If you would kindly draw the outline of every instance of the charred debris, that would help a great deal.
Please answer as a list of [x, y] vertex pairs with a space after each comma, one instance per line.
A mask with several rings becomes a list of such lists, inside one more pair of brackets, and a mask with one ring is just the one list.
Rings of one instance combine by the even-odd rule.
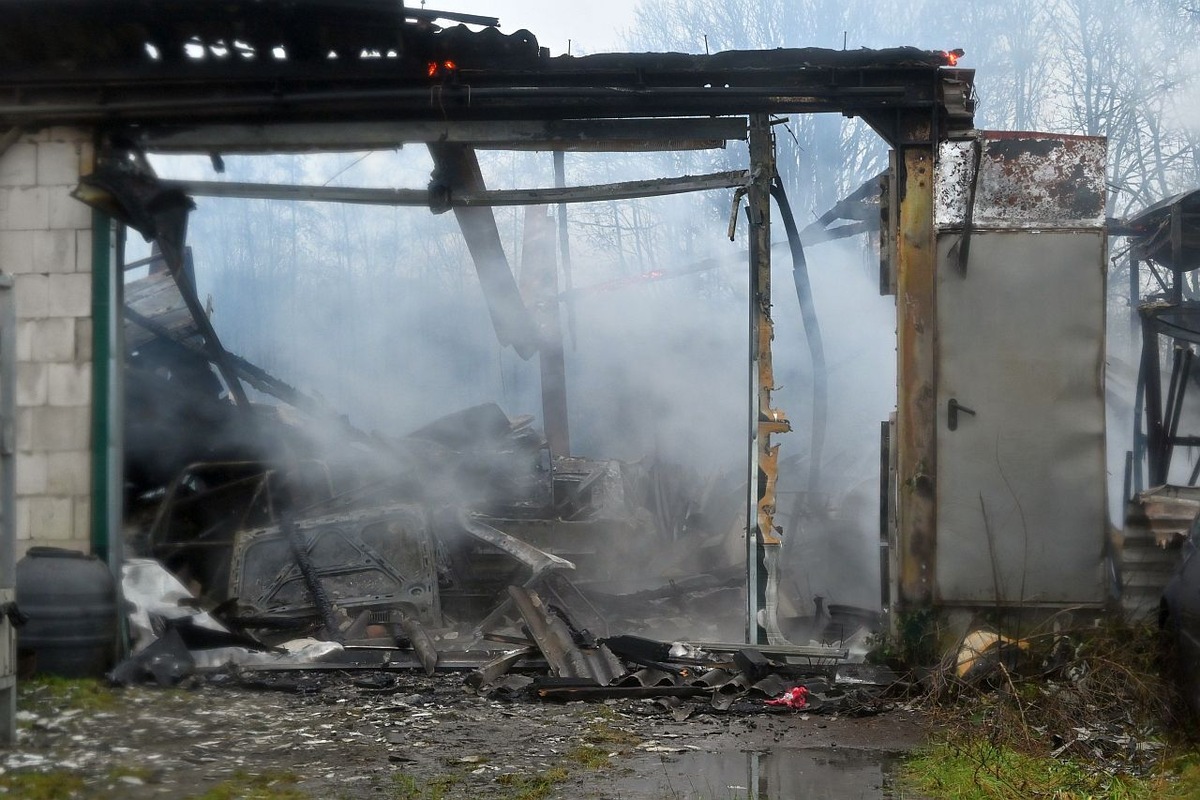
[[300, 686], [288, 674], [322, 681], [351, 673], [465, 673], [467, 685], [482, 694], [566, 700], [648, 697], [674, 708], [696, 697], [718, 709], [743, 708], [872, 709], [867, 685], [888, 685], [890, 677], [856, 665], [880, 620], [873, 612], [834, 606], [809, 619], [784, 620], [797, 644], [740, 645], [745, 575], [736, 544], [745, 533], [737, 500], [745, 488], [736, 476], [700, 476], [663, 461], [622, 462], [555, 455], [529, 417], [510, 418], [494, 403], [456, 411], [399, 439], [360, 431], [317, 398], [306, 395], [222, 347], [195, 290], [190, 253], [185, 243], [188, 196], [153, 181], [146, 170], [127, 163], [85, 179], [79, 194], [111, 211], [156, 244], [143, 277], [125, 281], [126, 454], [126, 556], [122, 585], [134, 647], [108, 676], [117, 684], [234, 678], [243, 685]]
[[[673, 464], [553, 457], [529, 417], [510, 418], [494, 403], [458, 411], [396, 440], [364, 433], [312, 403], [235, 405], [209, 369], [211, 355], [191, 343], [177, 297], [152, 314], [144, 298], [185, 294], [191, 284], [155, 272], [128, 285], [127, 312], [127, 551], [123, 587], [135, 648], [109, 676], [118, 684], [235, 678], [241, 685], [295, 688], [353, 673], [459, 673], [480, 694], [565, 700], [652, 698], [674, 709], [691, 697], [727, 710], [739, 703], [754, 709], [804, 683], [803, 708], [869, 709], [860, 668], [849, 691], [834, 684], [836, 673], [879, 622], [872, 614], [836, 609], [792, 626], [807, 644], [750, 646], [734, 642], [744, 588], [743, 564], [729, 557], [728, 539], [739, 534], [735, 485], [720, 476], [702, 479]], [[241, 375], [256, 369], [226, 353]]]

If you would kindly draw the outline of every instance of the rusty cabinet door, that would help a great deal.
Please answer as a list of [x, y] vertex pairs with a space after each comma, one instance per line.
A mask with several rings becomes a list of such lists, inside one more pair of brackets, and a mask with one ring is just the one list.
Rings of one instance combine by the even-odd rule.
[[[1103, 178], [1103, 147], [1085, 139], [1022, 134], [1027, 139], [984, 140], [974, 220], [939, 211], [937, 283], [937, 519], [936, 582], [938, 600], [949, 605], [1053, 605], [1101, 603], [1104, 599], [1103, 556], [1107, 522], [1103, 381], [1106, 286], [1103, 193], [1092, 190]], [[963, 230], [969, 230], [968, 258], [962, 259]]]

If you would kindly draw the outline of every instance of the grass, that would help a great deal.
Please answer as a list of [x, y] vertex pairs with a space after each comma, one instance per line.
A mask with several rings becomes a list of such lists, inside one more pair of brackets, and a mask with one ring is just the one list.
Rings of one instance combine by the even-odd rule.
[[85, 782], [78, 774], [63, 771], [45, 772], [24, 772], [10, 773], [0, 776], [0, 787], [6, 795], [24, 800], [65, 800], [85, 797]]
[[188, 800], [310, 800], [310, 796], [297, 788], [298, 776], [289, 772], [270, 772], [254, 774], [239, 770], [228, 779], [219, 783], [200, 794], [190, 796]]
[[1057, 800], [1200, 800], [1200, 759], [1195, 754], [1168, 759], [1161, 770], [1148, 776], [1106, 772], [1103, 768], [1076, 760], [1061, 760], [1044, 756], [1031, 756], [1005, 746], [994, 746], [982, 741], [956, 742], [942, 741], [906, 762], [903, 782], [908, 786], [932, 797], [960, 800], [1024, 800], [1028, 798], [1053, 798]]
[[958, 743], [946, 741], [936, 745], [908, 762], [905, 767], [905, 784], [935, 798], [954, 798], [958, 800], [1024, 800], [1028, 798], [1053, 798], [1060, 800], [1149, 800], [1164, 796], [1153, 793], [1138, 779], [1122, 774], [1111, 775], [1099, 770], [1091, 770], [1078, 763], [1051, 758], [1030, 756], [1005, 746], [994, 746], [984, 742], [972, 740]]
[[604, 745], [617, 748], [624, 748], [635, 747], [642, 742], [641, 738], [630, 732], [613, 726], [604, 719], [593, 720], [583, 738], [585, 742], [594, 745]]
[[395, 800], [443, 800], [453, 788], [463, 780], [461, 775], [449, 774], [435, 777], [426, 781], [409, 774], [401, 772], [393, 775], [393, 784], [391, 797]]
[[42, 675], [18, 683], [18, 705], [23, 709], [44, 713], [50, 710], [78, 710], [87, 712], [112, 711], [119, 703], [119, 695], [99, 679], [73, 679]]
[[554, 767], [531, 775], [507, 774], [499, 776], [498, 782], [509, 789], [509, 793], [505, 796], [510, 800], [544, 800], [558, 784], [565, 782], [569, 777], [569, 771], [563, 767]]
[[[926, 714], [941, 732], [933, 745], [904, 762], [900, 778], [904, 785], [939, 800], [1024, 800], [1029, 797], [1066, 800], [1200, 800], [1200, 754], [1191, 731], [1179, 725], [1171, 684], [1162, 678], [1161, 640], [1155, 626], [1111, 624], [1070, 634], [1071, 658], [1055, 667], [1052, 655], [1065, 644], [1061, 633], [1029, 637], [1030, 649], [1016, 664], [998, 665], [985, 682], [971, 685], [956, 681], [947, 668], [922, 700]], [[1135, 747], [1136, 743], [1151, 743], [1149, 749]]]
[[566, 753], [564, 760], [588, 770], [599, 770], [611, 766], [611, 760], [607, 751], [596, 747], [595, 745], [585, 743], [576, 746]]

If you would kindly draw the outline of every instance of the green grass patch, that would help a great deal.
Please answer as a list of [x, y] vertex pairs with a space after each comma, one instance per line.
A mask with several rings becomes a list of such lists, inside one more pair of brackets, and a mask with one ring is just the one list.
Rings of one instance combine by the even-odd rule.
[[310, 796], [296, 787], [300, 779], [291, 772], [268, 772], [260, 774], [251, 774], [240, 769], [230, 778], [217, 784], [201, 794], [191, 796], [188, 800], [310, 800]]
[[581, 744], [571, 749], [565, 756], [566, 761], [589, 770], [598, 770], [610, 766], [611, 762], [607, 751], [590, 744]]
[[401, 773], [394, 774], [392, 792], [390, 796], [394, 800], [443, 800], [453, 788], [461, 782], [462, 778], [458, 775], [443, 775], [427, 780], [423, 780], [407, 773]]
[[6, 795], [24, 800], [67, 800], [78, 797], [86, 797], [84, 780], [78, 774], [58, 771], [42, 773], [38, 772], [26, 772], [10, 773], [0, 776], [0, 787]]
[[602, 720], [597, 720], [592, 723], [583, 738], [585, 742], [592, 744], [613, 747], [634, 747], [641, 743], [641, 738], [632, 733], [613, 726]]
[[558, 784], [565, 782], [569, 776], [568, 770], [562, 767], [554, 767], [529, 776], [516, 774], [501, 775], [496, 781], [509, 789], [508, 800], [544, 800]]
[[1071, 760], [1025, 754], [1010, 747], [976, 740], [962, 742], [943, 741], [907, 760], [902, 768], [901, 779], [904, 785], [938, 800], [1026, 800], [1030, 798], [1052, 798], [1056, 800], [1200, 800], [1200, 761], [1197, 756], [1174, 760], [1166, 769], [1147, 777], [1108, 772], [1102, 767]]
[[89, 678], [79, 679], [64, 678], [56, 676], [40, 675], [18, 684], [18, 704], [20, 708], [38, 713], [45, 713], [50, 710], [78, 710], [90, 712], [111, 710], [117, 706], [120, 698], [116, 692], [101, 680]]

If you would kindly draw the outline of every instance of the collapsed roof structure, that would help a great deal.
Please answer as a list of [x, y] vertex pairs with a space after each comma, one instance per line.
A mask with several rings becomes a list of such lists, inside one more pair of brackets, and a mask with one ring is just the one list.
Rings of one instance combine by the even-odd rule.
[[[745, 618], [748, 643], [782, 638], [774, 617], [777, 553], [784, 536], [775, 519], [780, 436], [794, 424], [772, 402], [772, 198], [786, 229], [814, 364], [821, 358], [800, 235], [775, 172], [773, 129], [776, 115], [832, 112], [862, 118], [893, 148], [892, 165], [880, 185], [881, 289], [897, 297], [897, 403], [894, 423], [885, 429], [881, 493], [882, 595], [896, 612], [951, 606], [1049, 607], [1102, 603], [1103, 411], [1099, 398], [1103, 272], [1089, 271], [1103, 251], [1103, 142], [1033, 134], [986, 134], [973, 130], [973, 72], [955, 67], [959, 51], [781, 49], [710, 54], [630, 53], [551, 57], [527, 30], [503, 35], [494, 19], [414, 8], [389, 0], [188, 3], [162, 7], [132, 0], [100, 4], [77, 0], [19, 0], [8, 4], [0, 42], [0, 126], [9, 144], [28, 130], [67, 125], [93, 132], [98, 156], [75, 195], [98, 209], [95, 291], [140, 329], [214, 363], [236, 407], [247, 407], [242, 380], [255, 381], [287, 396], [290, 388], [222, 350], [188, 279], [186, 235], [190, 196], [211, 195], [414, 206], [455, 214], [469, 248], [498, 339], [526, 359], [539, 354], [547, 450], [564, 464], [571, 456], [561, 338], [554, 325], [538, 325], [517, 288], [497, 231], [492, 206], [583, 202], [733, 188], [749, 219], [749, 369], [745, 495]], [[436, 167], [428, 187], [382, 189], [160, 181], [147, 164], [145, 153], [254, 154], [389, 148], [408, 143], [426, 144]], [[590, 186], [553, 186], [495, 190], [485, 187], [475, 150], [486, 148], [592, 152], [705, 148], [746, 140], [750, 159], [741, 171]], [[143, 288], [121, 304], [120, 268], [106, 256], [110, 218], [140, 232], [158, 246], [159, 260], [180, 290], [191, 319], [184, 330], [139, 310]], [[97, 475], [95, 549], [120, 553], [119, 472]], [[1073, 346], [1036, 354], [1044, 374], [1021, 374], [1008, 383], [964, 364], [1008, 365], [1029, 355], [1031, 343], [1059, 335]], [[1077, 456], [1073, 471], [1028, 484], [1011, 480], [1065, 444]], [[113, 340], [97, 356], [97, 403], [121, 376], [122, 351]], [[1042, 283], [1019, 322], [980, 311], [1026, 295], [1031, 275]], [[1083, 281], [1088, 289], [1073, 315], [1047, 313]], [[112, 415], [99, 414], [96, 449], [122, 435]], [[1082, 488], [1078, 514], [1064, 513], [1057, 492]], [[1006, 465], [998, 450], [1011, 440], [1032, 448]], [[821, 428], [825, 400], [816, 381], [811, 426]], [[1057, 397], [1038, 397], [1046, 373], [1062, 383]], [[972, 326], [983, 317], [991, 325], [971, 349]], [[1072, 420], [1044, 414], [1067, 398]], [[95, 319], [97, 330], [116, 330], [111, 319]], [[312, 572], [300, 565], [318, 607]]]

